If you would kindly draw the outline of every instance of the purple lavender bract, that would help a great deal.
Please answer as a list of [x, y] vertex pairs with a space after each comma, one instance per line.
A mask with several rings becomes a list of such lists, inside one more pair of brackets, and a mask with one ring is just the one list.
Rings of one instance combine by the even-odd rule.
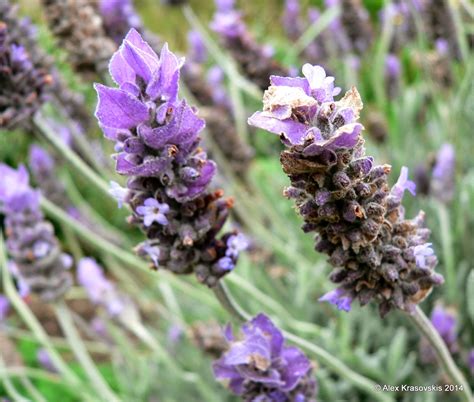
[[[219, 262], [228, 249], [227, 240], [235, 233], [228, 233], [217, 239], [217, 235], [226, 221], [232, 201], [222, 199], [222, 191], [208, 192], [208, 187], [216, 171], [216, 165], [199, 146], [199, 133], [205, 125], [194, 109], [178, 98], [178, 82], [183, 61], [170, 52], [165, 43], [159, 57], [143, 39], [136, 30], [132, 29], [110, 61], [110, 74], [120, 88], [110, 88], [99, 84], [95, 85], [99, 98], [96, 114], [105, 136], [116, 143], [116, 169], [119, 174], [128, 176], [128, 193], [125, 199], [134, 212], [130, 222], [140, 226], [149, 239], [136, 249], [140, 255], [149, 257], [154, 263], [179, 274], [195, 273], [200, 281], [212, 287], [226, 272]], [[237, 257], [233, 256], [231, 261], [235, 265]]]
[[304, 220], [303, 231], [318, 233], [316, 250], [330, 255], [329, 262], [336, 268], [331, 275], [331, 280], [339, 285], [339, 290], [331, 292], [320, 299], [335, 304], [340, 309], [349, 311], [352, 300], [358, 299], [363, 306], [373, 299], [378, 301], [381, 315], [385, 316], [393, 307], [409, 311], [429, 294], [433, 286], [443, 283], [443, 278], [433, 271], [437, 261], [428, 241], [430, 230], [423, 228], [424, 213], [420, 212], [414, 220], [406, 220], [401, 202], [405, 189], [414, 193], [414, 183], [408, 180], [408, 168], [403, 168], [399, 179], [390, 192], [387, 176], [391, 169], [390, 165], [376, 166], [372, 157], [365, 155], [364, 141], [360, 134], [363, 127], [357, 120], [363, 104], [354, 86], [339, 102], [332, 98], [340, 92], [334, 85], [334, 77], [327, 77], [323, 68], [307, 64], [302, 67], [305, 78], [271, 77], [271, 85], [264, 95], [262, 112], [255, 113], [249, 120], [250, 124], [278, 134], [288, 149], [282, 152], [280, 160], [291, 181], [291, 186], [285, 190], [285, 195], [295, 200], [298, 211]]
[[260, 314], [242, 327], [242, 339], [235, 339], [228, 327], [225, 336], [230, 345], [228, 351], [218, 360], [213, 365], [214, 373], [217, 379], [230, 379], [229, 386], [232, 392], [242, 397], [242, 400], [249, 402], [257, 401], [280, 402], [315, 402], [316, 382], [312, 374], [312, 369], [310, 361], [298, 348], [286, 346], [283, 335], [267, 316]]
[[68, 269], [73, 261], [70, 256], [61, 252], [58, 241], [55, 236], [53, 226], [44, 220], [39, 203], [39, 193], [30, 187], [28, 173], [22, 165], [17, 171], [3, 164], [0, 167], [0, 176], [2, 180], [0, 184], [0, 211], [5, 214], [5, 225], [7, 238], [7, 250], [14, 262], [15, 268], [23, 284], [28, 287], [30, 291], [37, 294], [45, 301], [51, 301], [62, 297], [72, 284], [72, 279]]

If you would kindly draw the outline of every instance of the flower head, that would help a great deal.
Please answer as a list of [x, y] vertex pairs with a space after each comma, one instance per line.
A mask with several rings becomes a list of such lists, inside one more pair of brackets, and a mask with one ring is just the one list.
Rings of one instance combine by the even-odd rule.
[[430, 232], [423, 227], [425, 213], [421, 212], [413, 220], [406, 220], [401, 202], [405, 189], [415, 195], [415, 184], [408, 179], [408, 169], [403, 167], [398, 181], [390, 191], [388, 183], [389, 165], [375, 165], [374, 158], [365, 154], [362, 125], [357, 122], [363, 104], [354, 86], [339, 100], [333, 100], [338, 93], [333, 77], [328, 77], [321, 66], [304, 65], [303, 70], [304, 77], [270, 77], [271, 85], [263, 96], [263, 110], [250, 117], [249, 124], [278, 135], [287, 148], [281, 154], [280, 159], [284, 172], [290, 177], [291, 185], [284, 193], [287, 197], [295, 200], [297, 210], [304, 220], [303, 231], [318, 233], [316, 250], [327, 254], [334, 269], [330, 279], [340, 287], [321, 297], [320, 301], [327, 301], [348, 312], [352, 302], [357, 299], [363, 306], [373, 299], [379, 303], [380, 314], [384, 317], [393, 307], [409, 311], [430, 293], [431, 288], [444, 282], [441, 276], [433, 271], [437, 261], [428, 241]]
[[226, 337], [229, 344], [229, 350], [218, 360], [213, 365], [214, 373], [217, 379], [230, 379], [229, 387], [233, 393], [241, 396], [243, 400], [254, 401], [314, 401], [316, 387], [316, 383], [311, 373], [311, 363], [307, 358], [298, 348], [286, 346], [283, 335], [267, 316], [260, 314], [242, 327], [242, 340], [235, 339], [231, 332], [227, 330]]
[[[0, 129], [29, 128], [30, 120], [46, 99], [46, 95], [52, 82], [52, 77], [44, 70], [33, 64], [30, 56], [24, 46], [14, 42], [11, 36], [10, 30], [14, 30], [14, 26], [11, 27], [3, 21], [2, 15], [0, 15]], [[8, 8], [12, 6], [8, 5], [2, 7]]]
[[[183, 60], [177, 57], [164, 45], [159, 56], [135, 29], [131, 29], [110, 61], [110, 73], [118, 88], [112, 88], [99, 84], [95, 85], [98, 96], [96, 115], [106, 137], [116, 143], [116, 170], [120, 174], [128, 177], [126, 198], [122, 198], [123, 192], [116, 187], [114, 191], [130, 206], [133, 212], [130, 222], [139, 226], [147, 235], [147, 240], [136, 248], [138, 254], [151, 259], [156, 267], [160, 266], [180, 274], [196, 273], [201, 281], [213, 286], [227, 271], [222, 270], [223, 262], [216, 264], [226, 254], [228, 233], [221, 240], [216, 237], [226, 221], [231, 202], [222, 198], [222, 191], [209, 192], [209, 186], [216, 172], [216, 165], [200, 147], [199, 135], [205, 124], [197, 114], [197, 110], [178, 97], [178, 86]], [[235, 264], [236, 258], [231, 261]]]

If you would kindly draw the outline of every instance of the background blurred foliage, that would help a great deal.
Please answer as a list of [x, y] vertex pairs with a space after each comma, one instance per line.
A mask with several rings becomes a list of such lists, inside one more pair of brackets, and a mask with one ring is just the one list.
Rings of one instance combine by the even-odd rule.
[[[315, 323], [315, 330], [306, 336], [309, 341], [321, 344], [355, 369], [380, 383], [393, 384], [403, 383], [418, 384], [437, 382], [437, 368], [420, 363], [418, 352], [419, 335], [408, 326], [402, 316], [395, 313], [380, 321], [375, 307], [356, 308], [349, 314], [340, 313], [331, 306], [317, 303], [317, 298], [332, 287], [326, 278], [329, 270], [324, 257], [314, 252], [312, 238], [300, 232], [301, 219], [295, 215], [291, 202], [281, 196], [282, 188], [288, 183], [277, 157], [280, 146], [278, 138], [258, 131], [251, 140], [261, 151], [252, 168], [252, 183], [259, 187], [264, 198], [258, 208], [265, 208], [265, 203], [270, 203], [274, 212], [285, 224], [286, 233], [273, 233], [296, 252], [292, 254], [271, 244], [271, 239], [259, 238], [260, 242], [276, 255], [271, 264], [243, 255], [238, 266], [239, 277], [253, 284], [269, 297], [279, 301], [273, 310], [263, 302], [247, 296], [237, 284], [231, 282], [230, 287], [242, 305], [252, 312], [267, 310], [278, 322], [285, 314], [294, 319]], [[393, 164], [393, 182], [403, 164], [412, 170], [416, 165], [425, 161], [445, 142], [452, 142], [457, 152], [456, 198], [449, 210], [450, 218], [448, 227], [440, 225], [439, 206], [430, 199], [406, 197], [407, 216], [412, 216], [420, 209], [427, 211], [427, 226], [433, 230], [433, 243], [440, 260], [437, 271], [445, 273], [446, 247], [451, 249], [456, 262], [457, 282], [438, 288], [422, 306], [429, 312], [437, 299], [457, 308], [459, 340], [466, 348], [474, 346], [474, 280], [467, 281], [474, 259], [473, 237], [474, 219], [474, 167], [472, 162], [474, 115], [473, 69], [474, 61], [471, 54], [465, 65], [454, 65], [455, 81], [450, 91], [441, 90], [412, 62], [413, 48], [404, 50], [403, 59], [405, 82], [400, 95], [383, 109], [377, 106], [371, 74], [373, 58], [368, 56], [363, 62], [359, 82], [345, 82], [344, 65], [337, 66], [336, 82], [345, 89], [354, 83], [359, 89], [365, 104], [365, 113], [372, 109], [381, 109], [388, 121], [389, 135], [386, 143], [381, 146], [366, 136], [368, 153], [375, 156], [376, 162]], [[126, 361], [118, 359], [101, 367], [111, 381], [113, 388], [121, 393], [126, 401], [152, 400], [153, 395], [160, 394], [160, 401], [194, 401], [195, 389], [179, 381], [144, 353], [136, 354], [131, 350]], [[185, 52], [188, 26], [180, 10], [164, 6], [157, 0], [137, 0], [136, 4], [146, 25], [170, 44], [171, 49]], [[284, 58], [286, 42], [279, 22], [284, 1], [253, 0], [239, 2], [256, 37], [274, 45], [280, 58]], [[203, 355], [185, 336], [175, 347], [176, 358], [190, 371], [198, 372], [221, 401], [236, 400], [213, 380], [210, 368], [211, 359]], [[321, 401], [351, 400], [356, 401], [368, 400], [342, 380], [334, 376], [323, 367], [317, 367]], [[73, 88], [85, 94], [92, 112], [96, 101], [95, 94], [90, 85], [79, 82], [66, 62], [64, 53], [58, 49], [45, 29], [41, 27], [41, 43], [56, 59], [61, 71]], [[10, 133], [8, 141], [0, 140], [0, 160], [11, 164], [24, 163], [28, 142], [22, 134]], [[78, 184], [84, 197], [116, 225], [127, 229], [127, 236], [141, 237], [124, 225], [122, 212], [111, 213], [96, 194], [72, 172], [67, 172]], [[213, 316], [223, 322], [227, 321], [227, 315], [184, 296], [180, 301], [187, 322], [196, 322]], [[38, 387], [52, 402], [61, 391], [61, 401], [77, 400], [66, 391], [38, 380]], [[191, 5], [202, 21], [209, 21], [214, 11], [213, 1], [191, 0]], [[22, 11], [41, 24], [43, 20], [36, 0], [20, 0]], [[20, 350], [27, 364], [37, 368], [35, 344], [22, 340]], [[440, 400], [438, 395], [407, 394], [399, 398], [404, 401], [455, 400], [455, 395], [444, 394]], [[157, 323], [156, 338], [165, 345], [169, 323], [164, 320]], [[374, 19], [383, 5], [383, 0], [364, 0]], [[247, 103], [248, 115], [261, 106], [252, 100]], [[464, 354], [454, 357], [460, 366], [466, 367]], [[302, 1], [303, 7], [322, 3], [315, 1]], [[451, 234], [451, 243], [446, 245], [446, 230]], [[156, 286], [149, 287], [150, 298], [156, 293]], [[102, 141], [105, 148], [112, 149], [109, 143]], [[101, 133], [96, 129], [97, 138], [101, 139]], [[455, 294], [454, 298], [448, 299], [447, 294]]]

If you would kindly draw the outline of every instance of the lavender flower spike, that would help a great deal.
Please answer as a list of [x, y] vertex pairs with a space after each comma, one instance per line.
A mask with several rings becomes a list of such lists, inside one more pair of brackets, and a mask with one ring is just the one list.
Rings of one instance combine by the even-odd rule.
[[283, 335], [267, 316], [260, 314], [242, 327], [242, 339], [235, 339], [229, 327], [225, 334], [229, 347], [228, 351], [218, 360], [213, 365], [214, 373], [217, 379], [224, 379], [229, 380], [229, 388], [235, 394], [241, 396], [243, 401], [315, 402], [316, 382], [312, 374], [311, 364], [302, 351], [295, 347], [286, 346]]
[[106, 278], [102, 269], [93, 258], [84, 258], [79, 261], [77, 268], [77, 279], [79, 284], [84, 287], [90, 299], [94, 304], [98, 304], [104, 306], [110, 316], [114, 318], [124, 315], [129, 309], [135, 315], [135, 309], [130, 300], [118, 293], [113, 283]]
[[455, 171], [456, 157], [454, 147], [450, 144], [447, 143], [442, 145], [436, 156], [436, 160], [435, 165], [432, 171], [432, 177], [430, 187], [431, 194], [442, 203], [449, 204], [452, 200], [454, 196], [455, 186]]
[[73, 262], [70, 256], [61, 252], [58, 241], [55, 236], [53, 226], [44, 220], [39, 203], [39, 193], [30, 187], [28, 174], [25, 168], [21, 165], [17, 171], [1, 163], [0, 168], [0, 176], [2, 180], [0, 184], [0, 210], [5, 216], [5, 224], [7, 239], [7, 250], [13, 260], [16, 271], [22, 284], [45, 301], [51, 301], [61, 298], [72, 284], [72, 279], [68, 270]]
[[346, 311], [350, 310], [353, 301], [358, 300], [362, 306], [375, 299], [379, 304], [380, 314], [384, 317], [393, 307], [409, 312], [428, 295], [433, 286], [441, 284], [444, 278], [434, 272], [437, 259], [428, 241], [430, 232], [423, 227], [424, 213], [420, 212], [413, 220], [406, 220], [401, 202], [405, 189], [415, 195], [415, 185], [408, 177], [408, 168], [403, 168], [399, 179], [390, 192], [388, 183], [389, 165], [376, 166], [372, 157], [365, 154], [364, 141], [361, 135], [362, 125], [357, 122], [363, 104], [355, 86], [339, 100], [333, 100], [340, 90], [334, 86], [334, 77], [328, 77], [320, 66], [304, 65], [303, 70], [304, 77], [270, 77], [271, 85], [263, 96], [263, 112], [256, 112], [249, 120], [249, 124], [279, 135], [287, 149], [281, 153], [280, 159], [284, 171], [290, 178], [291, 186], [285, 190], [285, 195], [295, 200], [297, 208], [304, 221], [303, 231], [317, 233], [316, 250], [329, 255], [329, 263], [335, 268], [330, 280], [339, 285], [337, 289], [321, 297], [320, 301], [327, 301]]
[[247, 77], [263, 90], [268, 86], [268, 77], [272, 74], [287, 74], [286, 69], [274, 60], [273, 60], [267, 49], [256, 42], [248, 30], [242, 19], [242, 14], [238, 11], [234, 9], [234, 0], [215, 0], [217, 9], [210, 26], [214, 31], [220, 35], [222, 44], [228, 49]]
[[[230, 271], [237, 261], [238, 253], [228, 256], [229, 240], [235, 233], [227, 233], [218, 238], [218, 234], [226, 221], [232, 201], [222, 199], [223, 191], [209, 192], [208, 188], [216, 170], [216, 165], [199, 146], [199, 133], [206, 123], [196, 115], [196, 110], [178, 98], [178, 83], [183, 60], [179, 59], [164, 44], [159, 57], [135, 29], [131, 29], [110, 62], [110, 73], [119, 88], [112, 88], [95, 84], [99, 99], [96, 111], [96, 115], [106, 137], [115, 142], [117, 173], [128, 177], [127, 192], [124, 201], [129, 204], [133, 212], [130, 222], [139, 226], [147, 234], [147, 240], [137, 247], [138, 254], [149, 258], [156, 268], [160, 266], [179, 274], [195, 273], [200, 281], [214, 287], [218, 279]], [[231, 259], [222, 261], [223, 256]]]
[[32, 62], [29, 55], [24, 47], [14, 43], [9, 33], [9, 28], [6, 23], [0, 20], [0, 130], [6, 129], [25, 128], [30, 128], [30, 120], [45, 100], [45, 96], [48, 88], [52, 83], [52, 77], [43, 70], [37, 68]]

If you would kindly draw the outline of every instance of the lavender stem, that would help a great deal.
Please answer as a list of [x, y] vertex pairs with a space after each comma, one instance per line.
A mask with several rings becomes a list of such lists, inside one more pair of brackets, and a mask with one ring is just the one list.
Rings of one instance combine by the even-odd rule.
[[8, 271], [4, 246], [3, 236], [0, 233], [0, 267], [2, 271], [3, 281], [3, 288], [10, 301], [20, 316], [30, 329], [42, 346], [47, 350], [49, 355], [55, 366], [69, 384], [76, 387], [79, 386], [80, 382], [77, 376], [72, 372], [64, 361], [54, 348], [48, 336], [36, 318], [29, 309], [26, 304], [18, 294], [13, 284], [9, 271]]
[[408, 314], [408, 316], [423, 336], [428, 340], [435, 351], [439, 362], [441, 366], [453, 384], [458, 386], [463, 389], [460, 390], [462, 399], [467, 402], [471, 402], [473, 399], [469, 384], [455, 363], [443, 340], [437, 331], [421, 309], [417, 305], [413, 314]]
[[89, 354], [81, 338], [74, 325], [72, 317], [65, 303], [61, 301], [54, 305], [56, 315], [62, 330], [70, 345], [75, 356], [83, 368], [86, 374], [91, 381], [92, 385], [104, 400], [112, 402], [119, 402], [118, 398], [110, 388], [103, 378]]
[[230, 294], [226, 286], [223, 281], [219, 281], [215, 287], [213, 287], [213, 291], [215, 295], [225, 310], [240, 323], [240, 322], [244, 322], [249, 320], [252, 317], [240, 307], [233, 298]]
[[79, 172], [85, 177], [99, 190], [115, 203], [116, 202], [109, 192], [109, 188], [105, 181], [79, 158], [71, 149], [66, 146], [50, 128], [44, 118], [39, 113], [34, 117], [34, 122], [41, 133], [56, 149], [60, 154], [64, 158]]

